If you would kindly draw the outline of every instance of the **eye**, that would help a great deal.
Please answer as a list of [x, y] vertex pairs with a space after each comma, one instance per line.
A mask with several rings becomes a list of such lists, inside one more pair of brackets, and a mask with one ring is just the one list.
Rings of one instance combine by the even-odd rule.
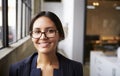
[[33, 33], [37, 34], [41, 33], [41, 31], [33, 31]]
[[50, 29], [46, 32], [50, 33], [54, 33], [56, 31], [54, 29]]

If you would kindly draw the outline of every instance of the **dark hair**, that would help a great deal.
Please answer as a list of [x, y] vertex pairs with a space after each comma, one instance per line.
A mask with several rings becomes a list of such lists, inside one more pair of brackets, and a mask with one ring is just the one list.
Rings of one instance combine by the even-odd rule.
[[39, 18], [43, 16], [47, 17], [51, 19], [55, 25], [58, 31], [62, 41], [65, 37], [63, 29], [62, 24], [60, 20], [57, 16], [57, 15], [54, 14], [54, 13], [47, 11], [41, 11], [43, 12], [38, 13], [32, 20], [30, 24], [30, 33], [33, 29], [33, 25], [35, 21]]

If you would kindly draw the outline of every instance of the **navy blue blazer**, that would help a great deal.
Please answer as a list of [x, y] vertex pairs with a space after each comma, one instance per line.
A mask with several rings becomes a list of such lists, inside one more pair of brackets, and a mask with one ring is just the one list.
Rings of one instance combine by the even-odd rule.
[[[61, 70], [61, 72], [55, 72], [57, 73], [53, 75], [56, 76], [83, 76], [83, 68], [81, 63], [79, 62], [74, 61], [67, 58], [66, 58], [60, 54], [58, 52], [57, 55], [59, 62]], [[9, 76], [30, 76], [31, 71], [31, 67], [32, 61], [37, 54], [38, 53], [34, 53], [33, 55], [21, 61], [11, 65], [10, 68], [9, 72]], [[63, 73], [61, 74], [56, 74], [58, 73]]]

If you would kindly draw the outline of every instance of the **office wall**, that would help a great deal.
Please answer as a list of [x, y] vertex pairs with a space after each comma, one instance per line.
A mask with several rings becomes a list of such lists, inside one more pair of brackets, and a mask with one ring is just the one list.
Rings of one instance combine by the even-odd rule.
[[41, 11], [40, 7], [41, 9], [41, 3], [42, 5], [41, 0], [32, 0], [32, 16], [33, 16], [40, 12]]
[[51, 11], [57, 14], [57, 15], [63, 23], [62, 19], [63, 21], [63, 3], [61, 2], [44, 2], [43, 5], [42, 11]]
[[68, 46], [64, 49], [68, 50], [65, 52], [68, 53], [69, 51], [69, 56], [72, 57], [70, 58], [80, 62], [83, 62], [83, 47], [84, 43], [83, 45], [84, 37], [84, 22], [85, 14], [84, 16], [85, 12], [84, 13], [85, 9], [85, 0], [72, 0], [68, 1], [70, 0], [66, 0], [62, 3], [64, 3], [63, 8], [64, 6], [64, 15], [63, 13], [64, 17], [63, 15], [64, 21], [64, 23], [67, 24], [68, 28], [68, 35], [66, 43], [64, 43]]

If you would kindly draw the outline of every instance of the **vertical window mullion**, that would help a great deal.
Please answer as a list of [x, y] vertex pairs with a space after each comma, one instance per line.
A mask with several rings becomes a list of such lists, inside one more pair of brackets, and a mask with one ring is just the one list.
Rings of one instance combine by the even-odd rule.
[[9, 44], [8, 33], [9, 32], [8, 25], [8, 0], [2, 0], [2, 4], [3, 8], [2, 6], [2, 11], [3, 17], [2, 15], [3, 23], [3, 47], [8, 47], [9, 46], [8, 42]]
[[16, 0], [16, 42], [18, 39], [18, 34], [17, 36], [18, 32], [18, 0]]
[[17, 33], [17, 40], [21, 39], [22, 37], [22, 32], [21, 34], [22, 30], [22, 1], [21, 0], [17, 0], [18, 3], [17, 4], [18, 8], [17, 6], [17, 30], [18, 28]]
[[25, 4], [23, 3], [22, 16], [22, 38], [25, 37]]
[[23, 19], [22, 21], [23, 17], [23, 2], [22, 0], [21, 7], [21, 36], [20, 36], [22, 39], [23, 32], [22, 34], [23, 28]]
[[27, 19], [27, 8], [25, 4], [25, 21], [24, 25], [25, 33], [24, 31], [25, 35], [26, 36], [27, 36], [26, 33], [27, 29], [26, 31], [27, 21], [26, 23]]

